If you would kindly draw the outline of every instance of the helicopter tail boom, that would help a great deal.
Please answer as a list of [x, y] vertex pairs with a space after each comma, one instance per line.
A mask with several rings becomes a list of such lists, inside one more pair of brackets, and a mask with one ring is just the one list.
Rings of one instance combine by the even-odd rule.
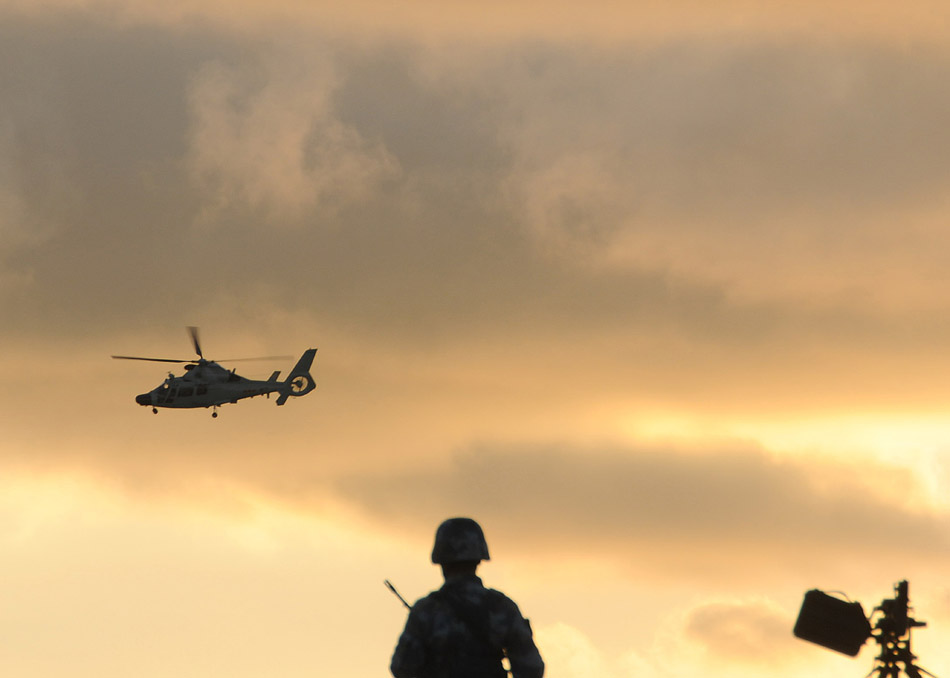
[[315, 389], [315, 383], [313, 378], [309, 371], [317, 350], [318, 349], [312, 348], [306, 350], [284, 382], [278, 398], [276, 402], [277, 406], [282, 406], [290, 396], [299, 397], [307, 394]]

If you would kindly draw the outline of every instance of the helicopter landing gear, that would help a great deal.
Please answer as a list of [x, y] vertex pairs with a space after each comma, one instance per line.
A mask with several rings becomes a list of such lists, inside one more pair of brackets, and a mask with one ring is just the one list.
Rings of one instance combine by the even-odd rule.
[[218, 414], [216, 410], [216, 406], [213, 406], [212, 418], [217, 418]]
[[153, 414], [157, 414], [158, 413], [158, 409], [154, 407], [152, 409]]

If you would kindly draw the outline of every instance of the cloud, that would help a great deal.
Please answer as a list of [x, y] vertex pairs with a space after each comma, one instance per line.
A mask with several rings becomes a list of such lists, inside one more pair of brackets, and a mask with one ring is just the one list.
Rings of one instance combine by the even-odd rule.
[[189, 65], [223, 45], [212, 32], [201, 37], [137, 26], [119, 30], [80, 12], [31, 19], [11, 15], [2, 22], [4, 48], [13, 67], [0, 76], [11, 103], [0, 117], [13, 168], [8, 183], [19, 212], [4, 214], [0, 219], [18, 218], [33, 237], [18, 243], [4, 256], [6, 270], [28, 272], [30, 284], [4, 306], [11, 332], [48, 334], [55, 327], [107, 326], [125, 310], [139, 307], [152, 314], [165, 300], [158, 279], [176, 276], [176, 255], [181, 248], [182, 216], [192, 200], [177, 164], [186, 146], [183, 132], [187, 119], [183, 90]]
[[662, 666], [662, 675], [685, 676], [721, 673], [725, 675], [756, 676], [766, 673], [778, 675], [798, 675], [807, 668], [812, 675], [829, 676], [840, 675], [841, 667], [835, 664], [835, 658], [809, 655], [801, 641], [793, 637], [794, 616], [769, 599], [758, 597], [731, 600], [713, 599], [698, 602], [663, 620], [654, 649], [656, 664]]
[[[698, 675], [736, 675], [753, 677], [767, 672], [773, 676], [797, 675], [806, 667], [816, 675], [833, 676], [841, 669], [831, 660], [802, 653], [802, 641], [795, 639], [791, 631], [794, 621], [791, 615], [772, 601], [764, 598], [709, 600], [695, 603], [677, 612], [658, 615], [650, 629], [650, 642], [644, 651], [607, 652], [584, 633], [567, 623], [560, 622], [536, 629], [536, 642], [542, 650], [549, 673], [567, 678], [609, 678], [660, 677], [688, 678]], [[618, 624], [628, 623], [617, 619]]]
[[[582, 55], [551, 48], [523, 54], [518, 68], [497, 79], [522, 109], [513, 127], [503, 127], [514, 150], [509, 186], [532, 229], [569, 251], [598, 252], [618, 265], [657, 270], [716, 285], [741, 298], [791, 299], [806, 303], [942, 304], [919, 278], [920, 267], [935, 271], [938, 264], [927, 252], [947, 245], [942, 230], [933, 227], [945, 204], [941, 186], [950, 171], [946, 153], [950, 138], [933, 112], [944, 108], [944, 92], [934, 85], [950, 67], [944, 51], [924, 48], [911, 53], [880, 45], [740, 41], [734, 44], [698, 40], [680, 42], [651, 50], [608, 51]], [[892, 224], [900, 213], [910, 225], [898, 235]]]
[[702, 647], [704, 652], [734, 661], [763, 665], [778, 661], [793, 651], [795, 644], [789, 632], [794, 622], [785, 611], [766, 601], [749, 602], [729, 602], [707, 603], [690, 611], [685, 621], [684, 637]]
[[[2, 144], [21, 160], [0, 172], [7, 222], [28, 220], [39, 241], [20, 242], [3, 263], [4, 277], [21, 291], [5, 310], [21, 331], [152, 322], [157, 316], [182, 325], [236, 304], [305, 314], [316, 323], [415, 342], [507, 331], [555, 336], [568, 328], [595, 334], [609, 327], [627, 335], [675, 326], [719, 338], [790, 315], [783, 328], [812, 326], [837, 336], [840, 316], [796, 315], [855, 303], [854, 317], [871, 316], [870, 330], [893, 332], [893, 317], [876, 318], [883, 298], [942, 305], [942, 286], [920, 272], [939, 269], [945, 229], [935, 228], [948, 142], [937, 117], [948, 63], [940, 51], [907, 52], [855, 43], [819, 46], [789, 39], [778, 46], [750, 39], [726, 48], [701, 40], [594, 48], [567, 43], [430, 46], [408, 39], [345, 44], [303, 24], [279, 37], [182, 24], [115, 24], [82, 12], [68, 20], [18, 16], [6, 25], [8, 99]], [[911, 208], [915, 226], [893, 227]], [[77, 281], [75, 269], [96, 272]], [[913, 316], [900, 325], [928, 322]]]
[[338, 523], [274, 512], [250, 500], [241, 516], [223, 516], [205, 506], [197, 512], [179, 502], [142, 501], [110, 491], [73, 474], [43, 476], [5, 472], [0, 487], [0, 544], [4, 553], [0, 629], [10, 645], [0, 658], [4, 675], [37, 676], [184, 676], [221, 675], [240, 676], [325, 674], [369, 677], [386, 666], [404, 616], [382, 587], [378, 564], [409, 572], [415, 564], [392, 548], [385, 538], [342, 528]]
[[[860, 561], [879, 554], [878, 534], [892, 534], [903, 559], [912, 554], [921, 561], [940, 562], [948, 557], [947, 515], [903, 506], [867, 485], [858, 468], [777, 459], [754, 449], [715, 450], [700, 454], [667, 449], [570, 449], [562, 446], [538, 447], [485, 447], [456, 456], [442, 468], [390, 471], [384, 476], [362, 474], [344, 478], [335, 484], [340, 496], [369, 515], [408, 527], [433, 524], [441, 515], [470, 514], [483, 521], [487, 529], [509, 549], [527, 554], [543, 552], [569, 558], [573, 554], [590, 554], [657, 574], [675, 571], [678, 576], [720, 577], [740, 566], [766, 578], [781, 572], [814, 571], [827, 563]], [[893, 478], [899, 471], [883, 468], [880, 476]]]
[[542, 649], [546, 673], [564, 678], [655, 678], [660, 675], [646, 660], [633, 652], [616, 659], [607, 658], [593, 641], [582, 632], [562, 622], [538, 629], [536, 636], [536, 644]]
[[0, 126], [0, 250], [4, 254], [0, 254], [0, 299], [19, 294], [31, 285], [31, 273], [28, 267], [7, 262], [13, 252], [26, 246], [38, 236], [30, 232], [29, 222], [19, 188], [20, 179], [15, 170], [13, 159], [15, 155], [12, 141], [13, 133], [10, 125]]
[[171, 0], [160, 5], [139, 0], [3, 0], [0, 7], [23, 13], [72, 10], [78, 7], [110, 15], [121, 21], [172, 25], [200, 21], [251, 33], [290, 25], [333, 26], [336, 32], [358, 39], [367, 37], [451, 41], [568, 40], [578, 42], [662, 41], [671, 35], [735, 35], [744, 31], [773, 36], [808, 34], [893, 40], [940, 40], [942, 24], [934, 18], [944, 16], [945, 6], [936, 0], [924, 0], [900, 11], [882, 0], [869, 0], [858, 6], [842, 0], [830, 3], [813, 0], [792, 4], [772, 2], [751, 3], [746, 0], [725, 0], [714, 5], [690, 0], [639, 3], [634, 7], [607, 1], [580, 6], [568, 0], [489, 2], [477, 9], [466, 3], [445, 4], [429, 0], [406, 1], [397, 13], [383, 0], [357, 0], [347, 4], [282, 0], [263, 6], [254, 0]]
[[[191, 168], [203, 193], [210, 194], [211, 209], [228, 207], [237, 201], [240, 205], [277, 212], [268, 221], [277, 222], [288, 213], [295, 218], [302, 212], [335, 210], [367, 197], [376, 183], [397, 171], [392, 157], [382, 148], [362, 138], [354, 129], [341, 123], [328, 108], [336, 78], [320, 49], [291, 50], [262, 60], [250, 68], [213, 62], [203, 66], [193, 79], [189, 96], [193, 118], [190, 150]], [[218, 221], [206, 213], [204, 219]]]
[[[879, 293], [902, 294], [901, 280], [915, 280], [937, 305], [947, 298], [928, 265], [937, 266], [945, 229], [861, 220], [872, 212], [904, 214], [905, 195], [930, 205], [944, 174], [945, 137], [929, 111], [941, 110], [946, 62], [939, 51], [906, 52], [878, 45], [744, 39], [725, 47], [685, 38], [658, 44], [460, 43], [448, 49], [409, 39], [345, 43], [303, 23], [290, 32], [246, 34], [212, 25], [115, 22], [88, 12], [60, 16], [17, 15], [0, 24], [8, 66], [0, 76], [7, 98], [0, 124], [0, 220], [15, 225], [0, 263], [5, 339], [36, 348], [45, 365], [60, 355], [66, 367], [50, 368], [64, 389], [83, 390], [88, 381], [70, 371], [84, 341], [97, 351], [164, 355], [190, 352], [180, 327], [196, 323], [211, 331], [208, 345], [229, 348], [228, 337], [265, 336], [283, 354], [299, 342], [323, 342], [333, 374], [334, 425], [345, 450], [370, 444], [373, 459], [387, 455], [397, 435], [428, 450], [464, 445], [473, 437], [537, 439], [541, 431], [615, 430], [628, 412], [769, 411], [783, 417], [824, 405], [910, 407], [935, 397], [948, 331], [940, 317], [912, 308], [893, 315], [872, 302]], [[390, 440], [353, 436], [354, 411], [375, 418]], [[821, 209], [829, 204], [851, 216], [831, 228]], [[790, 232], [770, 222], [788, 210], [801, 219]], [[757, 187], [747, 201], [732, 189], [747, 182]], [[440, 420], [422, 435], [416, 416]], [[32, 394], [35, 379], [26, 374], [16, 386]], [[896, 92], [908, 108], [896, 108], [888, 94]], [[756, 293], [737, 302], [739, 288]], [[881, 176], [896, 184], [881, 191]]]
[[[899, 411], [943, 412], [940, 372], [946, 364], [945, 210], [949, 141], [943, 120], [949, 64], [939, 23], [901, 9], [733, 4], [587, 8], [576, 3], [481, 5], [411, 2], [399, 7], [358, 3], [168, 3], [7, 1], [0, 12], [0, 91], [0, 313], [3, 317], [3, 466], [120, 486], [158, 512], [141, 521], [116, 504], [121, 529], [102, 531], [97, 548], [79, 547], [89, 591], [110, 590], [99, 561], [119, 543], [121, 590], [134, 592], [139, 567], [162, 581], [151, 556], [167, 508], [196, 505], [229, 519], [248, 510], [241, 497], [303, 516], [284, 544], [305, 542], [314, 522], [333, 519], [367, 536], [356, 560], [347, 528], [330, 556], [324, 539], [312, 541], [297, 575], [313, 583], [311, 564], [324, 563], [338, 596], [337, 572], [361, 580], [360, 566], [399, 559], [404, 573], [416, 572], [436, 523], [450, 513], [470, 513], [484, 523], [500, 567], [531, 572], [538, 618], [564, 599], [590, 611], [588, 588], [553, 594], [561, 569], [597, 573], [602, 609], [627, 611], [614, 585], [660, 597], [679, 586], [704, 592], [673, 629], [687, 658], [674, 675], [698, 676], [710, 658], [721, 675], [768, 673], [752, 641], [783, 655], [780, 610], [757, 599], [705, 599], [710, 582], [746, 593], [800, 581], [946, 569], [948, 518], [912, 475], [849, 451], [851, 461], [779, 457], [748, 444], [682, 448], [574, 441], [609, 439], [666, 416], [677, 430], [742, 430], [795, 429], [803, 411], [823, 418], [811, 431], [861, 423]], [[187, 357], [189, 324], [202, 325], [208, 355], [282, 353], [317, 344], [319, 392], [281, 409], [261, 399], [226, 409], [212, 426], [207, 411], [150, 414], [131, 398], [160, 379], [162, 368], [109, 363], [110, 352]], [[553, 613], [544, 629], [574, 672], [633, 676], [668, 667], [637, 650], [631, 671], [593, 639], [609, 623]], [[78, 538], [66, 507], [50, 533], [40, 508], [3, 538], [19, 546], [44, 529], [50, 540], [17, 571], [32, 586], [6, 624], [23, 634], [19, 616], [34, 588], [53, 610], [57, 597], [32, 564], [60, 562]], [[167, 526], [168, 563], [229, 530], [216, 524], [206, 532]], [[176, 581], [204, 583], [208, 562], [232, 562], [234, 548], [197, 551]], [[881, 447], [932, 449], [939, 468], [944, 452], [926, 430], [909, 442], [884, 423]], [[255, 573], [245, 570], [210, 592], [243, 591]], [[27, 487], [11, 505], [59, 504]], [[121, 596], [102, 605], [81, 594], [85, 607], [125, 613]], [[262, 587], [256, 600], [278, 618], [284, 611]], [[192, 634], [195, 656], [207, 656], [206, 636]], [[157, 643], [180, 659], [174, 633]], [[244, 537], [273, 540], [273, 523]], [[75, 595], [75, 567], [61, 582]], [[290, 584], [280, 600], [304, 600]]]

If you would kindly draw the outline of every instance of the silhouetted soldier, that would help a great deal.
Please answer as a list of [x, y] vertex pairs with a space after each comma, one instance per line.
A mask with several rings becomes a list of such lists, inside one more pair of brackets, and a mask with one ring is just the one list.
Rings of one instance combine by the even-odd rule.
[[530, 626], [515, 603], [499, 591], [485, 588], [475, 573], [480, 561], [490, 559], [482, 528], [471, 518], [452, 518], [443, 522], [437, 530], [431, 558], [432, 562], [441, 565], [445, 582], [441, 588], [416, 602], [412, 607], [406, 625], [393, 654], [390, 671], [397, 678], [506, 678], [502, 657], [508, 656], [513, 678], [542, 678], [544, 671], [544, 663], [533, 640]]

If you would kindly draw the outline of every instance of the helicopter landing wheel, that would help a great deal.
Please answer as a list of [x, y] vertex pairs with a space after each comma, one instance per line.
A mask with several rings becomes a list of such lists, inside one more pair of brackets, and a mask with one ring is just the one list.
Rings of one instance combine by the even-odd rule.
[[212, 416], [212, 418], [217, 418], [218, 414], [216, 411], [213, 411]]
[[157, 414], [158, 413], [158, 409], [154, 407], [152, 409], [153, 414]]

